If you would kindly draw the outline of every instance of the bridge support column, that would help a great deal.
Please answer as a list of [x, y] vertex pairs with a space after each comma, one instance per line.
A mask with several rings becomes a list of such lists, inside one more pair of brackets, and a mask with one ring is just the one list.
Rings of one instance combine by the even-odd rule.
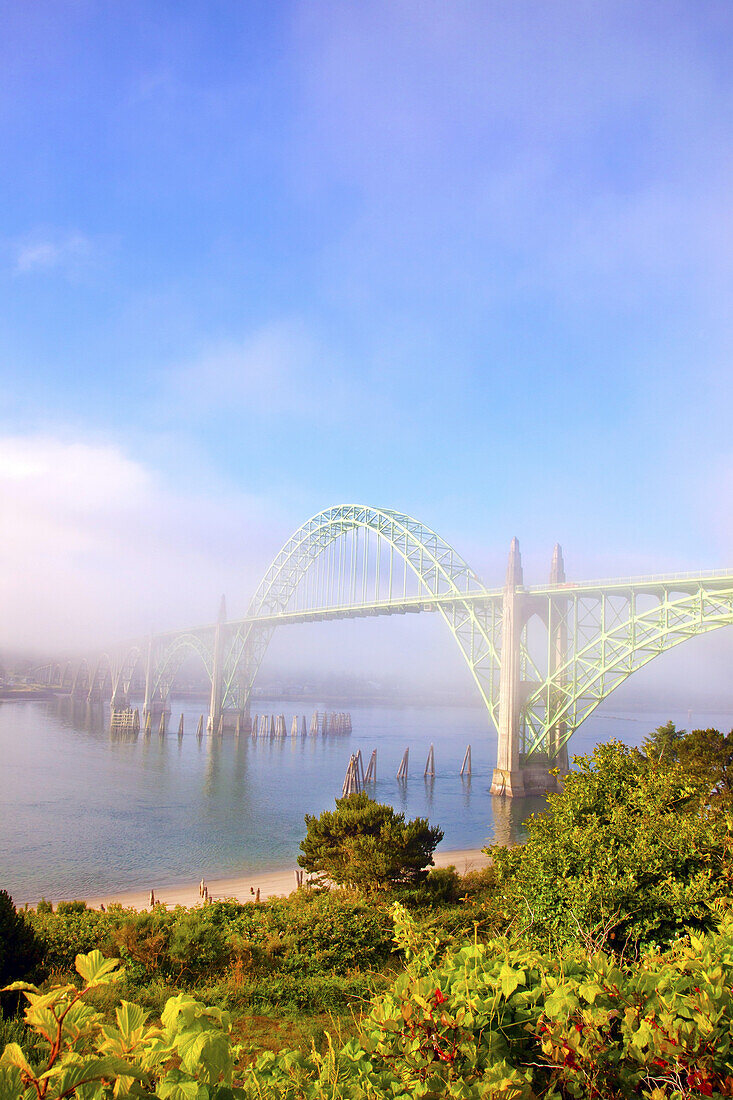
[[212, 672], [212, 682], [207, 730], [210, 734], [218, 732], [222, 714], [223, 663], [222, 658], [222, 627], [226, 619], [226, 607], [224, 595], [222, 597], [215, 631]]
[[151, 635], [148, 641], [145, 680], [145, 690], [143, 708], [143, 717], [145, 718], [152, 713], [153, 673], [153, 639]]
[[514, 797], [524, 795], [524, 779], [519, 760], [520, 695], [521, 691], [520, 673], [521, 597], [516, 590], [523, 584], [522, 566], [518, 540], [514, 538], [511, 545], [503, 599], [501, 665], [500, 676], [497, 766], [494, 770], [491, 793]]
[[[568, 599], [552, 597], [550, 604], [549, 620], [551, 635], [549, 641], [549, 672], [555, 683], [554, 702], [556, 706], [560, 703], [564, 677], [561, 671], [566, 660], [568, 641], [567, 615]], [[569, 771], [567, 744], [565, 740], [567, 725], [565, 721], [561, 720], [551, 729], [549, 751], [554, 765], [563, 776]], [[560, 545], [556, 544], [554, 548], [550, 576], [550, 584], [563, 584], [566, 580], [563, 557]], [[553, 623], [553, 611], [557, 619]]]

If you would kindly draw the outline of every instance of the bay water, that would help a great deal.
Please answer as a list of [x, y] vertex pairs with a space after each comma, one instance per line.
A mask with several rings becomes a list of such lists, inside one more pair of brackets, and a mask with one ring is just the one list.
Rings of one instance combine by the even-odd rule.
[[[522, 820], [544, 807], [544, 798], [507, 800], [488, 793], [496, 754], [496, 733], [479, 707], [416, 706], [296, 704], [279, 699], [256, 700], [259, 713], [285, 713], [288, 731], [294, 712], [309, 718], [313, 710], [349, 709], [354, 731], [345, 736], [252, 739], [249, 735], [195, 738], [202, 702], [174, 699], [167, 734], [110, 735], [108, 707], [62, 699], [0, 703], [0, 888], [8, 889], [17, 905], [34, 904], [42, 897], [55, 900], [166, 886], [295, 867], [306, 814], [318, 814], [339, 798], [350, 754], [360, 748], [366, 766], [373, 749], [377, 748], [377, 782], [370, 793], [411, 817], [424, 816], [444, 830], [443, 850], [481, 847], [495, 839], [505, 842], [523, 837]], [[635, 746], [653, 729], [671, 718], [679, 727], [732, 727], [733, 714], [686, 714], [598, 710], [571, 739], [571, 755], [590, 751], [597, 742], [614, 738]], [[467, 744], [473, 746], [471, 780], [458, 775]], [[405, 748], [409, 748], [409, 776], [405, 784], [395, 778]], [[430, 743], [435, 749], [436, 778], [423, 778]], [[184, 737], [177, 737], [179, 714], [184, 716]]]

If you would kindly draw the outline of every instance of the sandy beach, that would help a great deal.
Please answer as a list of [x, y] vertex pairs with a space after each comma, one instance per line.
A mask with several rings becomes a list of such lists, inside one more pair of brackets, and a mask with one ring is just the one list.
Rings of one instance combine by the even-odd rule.
[[[251, 901], [259, 888], [261, 900], [269, 897], [288, 895], [296, 888], [295, 863], [292, 869], [256, 873], [229, 878], [206, 879], [210, 897], [216, 900], [224, 898], [234, 898], [242, 902]], [[199, 893], [199, 880], [184, 884], [157, 887], [155, 883], [150, 883], [157, 901], [171, 908], [179, 905], [189, 907], [201, 904]], [[489, 860], [479, 848], [453, 851], [436, 851], [433, 862], [437, 868], [454, 865], [460, 874], [486, 866]], [[149, 907], [150, 889], [143, 891], [131, 891], [102, 895], [89, 895], [84, 899], [91, 908], [99, 908], [101, 904], [117, 903], [129, 908], [141, 910]]]

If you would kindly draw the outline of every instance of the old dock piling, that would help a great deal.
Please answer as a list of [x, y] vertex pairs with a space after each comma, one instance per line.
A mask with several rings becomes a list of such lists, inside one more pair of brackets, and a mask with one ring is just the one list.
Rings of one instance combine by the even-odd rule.
[[471, 775], [471, 745], [469, 744], [465, 753], [460, 773], [461, 777], [468, 776], [470, 779]]
[[397, 779], [404, 782], [408, 776], [409, 754], [409, 748], [406, 748], [397, 772]]
[[204, 716], [201, 714], [197, 728], [197, 733], [196, 735], [199, 740], [201, 740], [203, 736], [204, 726]]
[[376, 773], [377, 751], [375, 748], [372, 752], [371, 756], [364, 778], [364, 783], [376, 782]]
[[435, 777], [435, 771], [434, 748], [433, 744], [431, 743], [424, 771], [424, 777]]
[[362, 788], [358, 761], [356, 755], [352, 754], [350, 757], [342, 790], [342, 797], [346, 797], [355, 793], [359, 793]]

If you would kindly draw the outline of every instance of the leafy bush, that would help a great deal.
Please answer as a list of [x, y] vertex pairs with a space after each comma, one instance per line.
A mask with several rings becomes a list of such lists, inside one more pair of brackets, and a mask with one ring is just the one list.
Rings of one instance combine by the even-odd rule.
[[368, 891], [382, 889], [395, 884], [415, 884], [426, 876], [425, 866], [432, 863], [433, 851], [444, 835], [438, 827], [431, 827], [426, 819], [418, 818], [406, 823], [404, 814], [398, 813], [389, 805], [377, 803], [363, 792], [336, 800], [336, 811], [325, 811], [318, 817], [306, 815], [307, 834], [300, 846], [303, 854], [298, 857], [298, 863], [307, 870], [335, 883]]
[[87, 909], [87, 901], [75, 899], [70, 901], [59, 901], [57, 907], [57, 912], [60, 914], [65, 914], [82, 912]]
[[231, 1022], [227, 1013], [205, 1006], [184, 993], [169, 999], [163, 1012], [160, 1027], [146, 1026], [146, 1013], [140, 1006], [123, 1001], [116, 1010], [116, 1026], [105, 1024], [103, 1016], [88, 1003], [88, 993], [123, 977], [117, 959], [107, 960], [98, 950], [78, 957], [75, 965], [84, 982], [80, 990], [74, 985], [57, 986], [45, 994], [27, 983], [14, 983], [9, 990], [24, 992], [29, 1002], [25, 1012], [26, 1023], [47, 1045], [39, 1064], [32, 1064], [18, 1043], [8, 1043], [0, 1059], [0, 1100], [34, 1099], [55, 1100], [72, 1095], [94, 1100], [117, 1096], [156, 1094], [162, 1097], [187, 1097], [232, 1096], [225, 1089], [231, 1082], [236, 1050], [230, 1040]]
[[733, 918], [728, 913], [713, 933], [680, 943], [665, 955], [644, 955], [633, 965], [620, 965], [615, 956], [569, 948], [554, 957], [506, 939], [464, 944], [438, 958], [436, 941], [414, 923], [403, 906], [394, 905], [395, 939], [409, 964], [385, 994], [376, 998], [356, 1037], [341, 1045], [328, 1036], [325, 1051], [267, 1053], [246, 1067], [243, 1049], [232, 1044], [230, 1016], [183, 993], [166, 1001], [159, 1027], [147, 1025], [144, 1009], [122, 1000], [111, 1026], [89, 1002], [89, 995], [122, 978], [118, 962], [93, 952], [76, 960], [84, 986], [60, 985], [45, 993], [19, 982], [10, 988], [26, 992], [26, 1022], [46, 1046], [35, 1062], [16, 1041], [8, 1044], [0, 1059], [0, 1100], [54, 1100], [73, 1095], [89, 1100], [145, 1095], [196, 1100], [407, 1100], [408, 1096], [429, 1100], [510, 1100], [643, 1097], [647, 1100], [672, 1100], [733, 1094]]
[[576, 770], [566, 778], [562, 793], [549, 796], [549, 812], [529, 819], [527, 843], [513, 848], [494, 847], [487, 850], [493, 859], [497, 888], [516, 924], [525, 926], [538, 944], [552, 942], [568, 943], [580, 939], [586, 943], [634, 951], [639, 946], [667, 945], [687, 930], [709, 930], [715, 923], [715, 906], [733, 887], [731, 856], [731, 818], [710, 804], [710, 776], [692, 772], [678, 763], [661, 763], [614, 741], [596, 748], [591, 756], [576, 757]]
[[387, 994], [377, 999], [357, 1038], [337, 1049], [332, 1045], [322, 1054], [264, 1054], [252, 1068], [244, 1086], [248, 1097], [289, 1098], [430, 1098], [530, 1100], [534, 1098], [600, 1098], [643, 1097], [654, 1100], [731, 1095], [733, 1048], [731, 1025], [731, 983], [733, 979], [733, 920], [727, 916], [720, 931], [678, 946], [666, 956], [644, 956], [637, 965], [621, 967], [614, 957], [600, 952], [589, 957], [571, 948], [553, 957], [506, 940], [466, 944], [435, 962], [435, 944], [421, 937], [404, 909], [396, 908], [396, 938], [412, 961]]

